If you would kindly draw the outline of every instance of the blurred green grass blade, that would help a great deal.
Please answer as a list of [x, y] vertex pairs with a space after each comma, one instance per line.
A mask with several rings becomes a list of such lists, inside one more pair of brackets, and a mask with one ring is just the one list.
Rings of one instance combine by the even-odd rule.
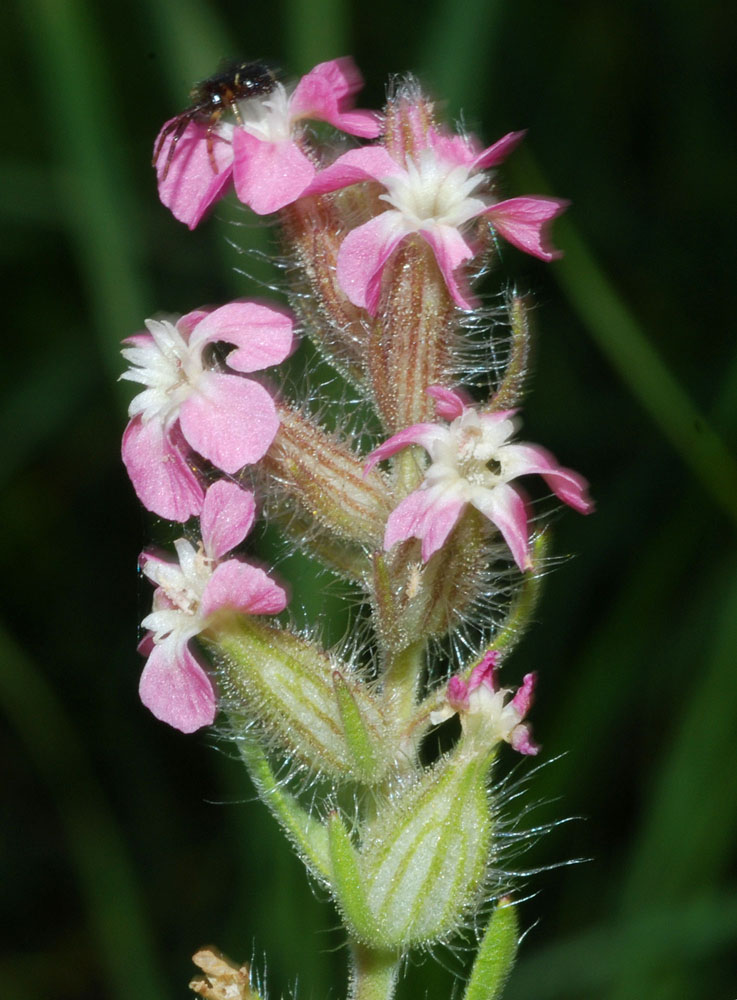
[[[737, 522], [737, 462], [704, 416], [697, 408], [649, 341], [645, 332], [626, 306], [569, 219], [565, 216], [556, 222], [556, 241], [565, 251], [565, 256], [554, 267], [554, 273], [579, 317], [612, 366], [666, 436], [687, 466], [731, 519]], [[530, 153], [521, 149], [516, 155], [513, 172], [523, 187], [542, 192], [550, 189]]]
[[[716, 636], [701, 635], [703, 658], [695, 664], [690, 687], [683, 691], [683, 717], [646, 803], [647, 813], [635, 856], [629, 866], [628, 882], [623, 891], [625, 906], [637, 910], [657, 888], [658, 895], [676, 902], [686, 893], [695, 892], [721, 877], [733, 846], [732, 834], [737, 818], [737, 772], [732, 765], [737, 731], [737, 685], [735, 681], [735, 654], [737, 650], [737, 581], [736, 577], [728, 584]], [[703, 615], [693, 615], [695, 629], [702, 623]]]
[[[570, 746], [589, 746], [589, 753], [563, 756], [547, 776], [554, 794], [560, 794], [575, 781], [579, 786], [585, 785], [591, 772], [600, 766], [604, 748], [614, 736], [612, 732], [624, 710], [630, 693], [627, 665], [633, 662], [633, 647], [632, 622], [647, 620], [656, 631], [663, 619], [669, 620], [672, 582], [682, 579], [687, 567], [693, 563], [702, 539], [694, 524], [694, 511], [699, 509], [700, 497], [694, 492], [684, 496], [681, 502], [658, 527], [625, 582], [625, 587], [611, 600], [607, 614], [576, 663], [576, 677], [555, 721], [555, 727], [548, 744], [560, 751]], [[737, 354], [718, 392], [713, 412], [726, 422], [733, 402], [731, 395], [737, 362]], [[597, 733], [597, 742], [591, 743], [590, 732]]]
[[[678, 908], [683, 900], [697, 896], [720, 884], [729, 867], [733, 846], [733, 833], [737, 816], [737, 773], [732, 765], [737, 724], [737, 687], [734, 683], [735, 651], [737, 647], [737, 579], [733, 579], [721, 610], [721, 620], [709, 659], [706, 642], [703, 661], [696, 664], [690, 690], [684, 691], [684, 715], [666, 758], [652, 783], [644, 822], [622, 891], [623, 919], [632, 919], [655, 897]], [[650, 995], [649, 975], [656, 975], [658, 956], [653, 954], [649, 942], [637, 942], [623, 964], [623, 971], [611, 1000], [625, 1000], [639, 992]]]
[[[570, 1000], [584, 997], [600, 999], [611, 985], [620, 979], [626, 958], [639, 943], [646, 942], [654, 958], [667, 966], [676, 955], [684, 964], [707, 960], [722, 951], [727, 951], [734, 941], [737, 924], [737, 893], [733, 890], [667, 907], [643, 910], [630, 922], [601, 925], [549, 947], [534, 952], [528, 957], [523, 947], [524, 958], [518, 962], [504, 998], [510, 1000]], [[644, 1000], [651, 995], [646, 990], [636, 989], [627, 994], [627, 1000]], [[527, 948], [531, 953], [534, 941], [529, 941]]]
[[163, 1000], [168, 995], [155, 962], [146, 915], [126, 849], [102, 791], [90, 767], [85, 750], [64, 710], [42, 674], [0, 623], [0, 706], [20, 736], [27, 755], [47, 783], [52, 796], [56, 799], [66, 836], [69, 855], [73, 860], [98, 952], [98, 960], [106, 975], [111, 997], [121, 1000]]
[[470, 106], [479, 88], [479, 82], [485, 83], [488, 79], [487, 66], [496, 42], [497, 28], [504, 6], [497, 0], [466, 0], [460, 7], [456, 0], [439, 0], [431, 12], [422, 18], [428, 22], [425, 37], [416, 54], [416, 63], [421, 74], [431, 85], [431, 91], [449, 107], [452, 114], [457, 115], [463, 106]]
[[710, 414], [718, 425], [733, 431], [737, 428], [737, 351], [730, 364], [721, 375], [721, 384], [714, 404], [710, 409]]
[[[555, 267], [555, 273], [578, 315], [609, 361], [669, 439], [684, 461], [733, 521], [737, 521], [737, 462], [661, 359], [571, 223], [565, 217], [556, 223], [557, 242], [566, 250], [564, 258]], [[462, 17], [451, 0], [436, 7], [421, 54], [421, 60], [438, 91], [455, 106], [471, 101], [479, 79], [485, 79], [484, 66], [490, 57], [494, 42], [494, 19], [498, 13], [497, 5], [471, 0]], [[530, 153], [520, 149], [509, 169], [525, 187], [538, 191], [550, 190]], [[478, 6], [477, 19], [469, 15]], [[482, 14], [487, 26], [482, 29]]]
[[597, 265], [573, 226], [561, 219], [558, 232], [566, 254], [556, 268], [556, 275], [587, 328], [620, 376], [668, 438], [683, 460], [719, 505], [733, 520], [737, 521], [737, 463], [722, 441], [671, 373]]
[[653, 630], [666, 625], [670, 617], [669, 593], [692, 559], [693, 508], [685, 504], [655, 533], [630, 572], [624, 576], [622, 588], [610, 599], [608, 606], [588, 644], [583, 647], [574, 665], [575, 675], [569, 683], [567, 696], [561, 703], [546, 743], [552, 753], [564, 753], [571, 747], [586, 748], [586, 752], [565, 754], [547, 774], [548, 794], [557, 795], [574, 786], [586, 788], [607, 757], [637, 683], [634, 673], [639, 663], [634, 654], [642, 647], [640, 637], [633, 633], [633, 623], [646, 621]]
[[[54, 195], [54, 189], [59, 185], [52, 169], [45, 165], [5, 159], [0, 165], [0, 218], [4, 222], [38, 225], [48, 228], [58, 227], [63, 219], [58, 200]], [[9, 240], [3, 239], [3, 250], [7, 253]]]
[[288, 68], [291, 74], [303, 74], [320, 62], [350, 54], [351, 47], [349, 7], [345, 0], [284, 0], [285, 47], [289, 63]]
[[144, 4], [143, 9], [151, 24], [157, 39], [156, 52], [162, 56], [163, 70], [172, 99], [179, 102], [172, 110], [172, 115], [185, 107], [189, 91], [195, 81], [211, 75], [223, 60], [236, 58], [245, 40], [238, 37], [236, 32], [228, 33], [214, 7], [199, 0], [156, 0]]
[[61, 174], [60, 204], [86, 287], [104, 358], [112, 375], [120, 372], [119, 341], [142, 324], [147, 298], [139, 266], [133, 198], [121, 164], [120, 151], [125, 148], [112, 105], [116, 90], [104, 60], [105, 42], [86, 3], [81, 0], [30, 0], [22, 5], [32, 63], [43, 68], [43, 81], [53, 80], [53, 101], [46, 92], [42, 107], [47, 116], [43, 125], [48, 133]]
[[64, 343], [59, 343], [54, 351], [44, 361], [29, 369], [28, 374], [5, 393], [0, 412], [0, 437], [3, 441], [3, 461], [0, 465], [0, 486], [7, 484], [39, 446], [55, 437], [65, 425], [67, 420], [83, 403], [94, 382], [95, 372], [92, 366], [80, 366], [76, 354], [70, 354]]

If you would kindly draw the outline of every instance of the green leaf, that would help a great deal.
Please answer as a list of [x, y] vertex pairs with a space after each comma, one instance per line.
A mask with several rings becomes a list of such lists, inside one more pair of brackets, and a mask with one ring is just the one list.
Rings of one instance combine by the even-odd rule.
[[339, 671], [333, 671], [333, 683], [347, 747], [353, 758], [361, 779], [370, 784], [376, 777], [379, 763], [370, 733], [365, 724], [359, 708], [345, 679]]
[[489, 405], [494, 410], [509, 409], [519, 404], [524, 396], [526, 376], [528, 372], [531, 344], [531, 334], [525, 297], [514, 293], [507, 304], [511, 328], [511, 351], [509, 361], [505, 369], [503, 378]]
[[355, 936], [360, 940], [377, 948], [382, 947], [375, 921], [370, 911], [365, 891], [363, 874], [360, 869], [358, 856], [340, 815], [336, 812], [331, 815], [328, 820], [329, 845], [332, 869], [332, 882], [336, 900]]
[[550, 530], [545, 530], [534, 538], [531, 549], [532, 568], [524, 574], [524, 578], [506, 617], [499, 628], [489, 649], [507, 652], [514, 647], [525, 632], [538, 604], [542, 590], [543, 572], [543, 564], [550, 545]]
[[239, 750], [260, 797], [281, 825], [302, 860], [321, 881], [329, 882], [331, 873], [327, 831], [324, 825], [304, 810], [296, 798], [281, 787], [260, 744], [254, 739], [242, 738], [239, 742]]
[[463, 1000], [495, 1000], [500, 997], [510, 974], [515, 959], [518, 943], [518, 924], [516, 908], [509, 899], [503, 898], [499, 902], [492, 915], [478, 951]]

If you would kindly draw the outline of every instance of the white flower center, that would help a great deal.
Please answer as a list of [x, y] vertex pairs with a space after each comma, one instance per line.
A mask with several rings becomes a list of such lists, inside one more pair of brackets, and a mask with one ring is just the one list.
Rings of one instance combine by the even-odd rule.
[[182, 403], [194, 390], [203, 370], [201, 346], [190, 347], [174, 324], [167, 321], [146, 320], [146, 326], [152, 338], [151, 342], [126, 348], [120, 353], [133, 366], [121, 375], [121, 379], [137, 382], [147, 386], [145, 390], [134, 397], [129, 406], [129, 416], [141, 415], [144, 422], [156, 418], [167, 424], [174, 420]]
[[512, 730], [521, 722], [521, 716], [512, 703], [510, 690], [504, 688], [497, 691], [491, 690], [484, 683], [469, 694], [469, 710], [461, 715], [463, 730], [469, 735], [482, 735], [485, 742], [493, 743], [501, 741], [508, 741]]
[[508, 476], [505, 471], [506, 445], [516, 428], [514, 420], [508, 418], [495, 423], [483, 421], [476, 411], [469, 408], [451, 423], [443, 435], [429, 445], [429, 451], [432, 462], [426, 473], [425, 479], [429, 486], [440, 485], [447, 489], [453, 488], [463, 499], [469, 500], [476, 487], [490, 489], [513, 478], [514, 474]]
[[398, 176], [381, 179], [388, 191], [380, 197], [401, 213], [409, 224], [417, 230], [427, 228], [428, 224], [442, 224], [457, 227], [479, 214], [488, 204], [482, 197], [471, 197], [472, 192], [485, 180], [483, 173], [470, 175], [467, 166], [453, 164], [439, 158], [433, 149], [426, 149], [421, 151], [417, 159], [408, 158], [406, 172]]
[[201, 543], [196, 550], [186, 539], [179, 539], [175, 543], [179, 564], [153, 560], [148, 561], [144, 567], [145, 574], [155, 583], [170, 606], [155, 610], [143, 620], [142, 625], [154, 633], [154, 642], [159, 643], [172, 634], [184, 641], [202, 631], [206, 623], [200, 612], [200, 607], [205, 588], [213, 573], [213, 561], [208, 558]]
[[238, 103], [244, 130], [263, 142], [279, 143], [290, 139], [292, 122], [289, 110], [289, 98], [285, 89], [281, 84], [277, 84], [269, 94], [262, 97], [253, 97]]

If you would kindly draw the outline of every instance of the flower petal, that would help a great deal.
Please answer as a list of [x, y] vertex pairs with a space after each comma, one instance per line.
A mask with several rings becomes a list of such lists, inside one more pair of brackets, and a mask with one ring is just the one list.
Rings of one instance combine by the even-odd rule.
[[288, 311], [251, 301], [236, 301], [216, 309], [202, 317], [192, 334], [191, 345], [211, 343], [221, 341], [236, 345], [236, 349], [227, 355], [227, 364], [236, 371], [248, 373], [260, 370], [279, 363], [289, 355], [294, 345], [293, 320]]
[[337, 260], [337, 278], [340, 286], [350, 301], [358, 307], [365, 308], [373, 315], [378, 307], [384, 266], [398, 245], [408, 232], [402, 215], [398, 211], [388, 210], [348, 233], [340, 247]]
[[594, 504], [588, 494], [588, 484], [585, 478], [572, 470], [559, 466], [554, 456], [542, 446], [523, 444], [513, 444], [503, 447], [503, 465], [506, 475], [510, 478], [533, 473], [540, 474], [557, 497], [580, 513], [588, 514], [594, 510]]
[[294, 141], [288, 139], [278, 142], [266, 142], [238, 128], [234, 131], [233, 140], [234, 166], [233, 171], [236, 192], [240, 201], [247, 205], [257, 214], [264, 215], [277, 211], [300, 198], [315, 176], [315, 167]]
[[515, 694], [510, 704], [518, 714], [521, 720], [527, 715], [532, 704], [537, 677], [535, 672], [527, 673], [523, 678], [523, 682]]
[[436, 411], [439, 416], [447, 421], [451, 421], [461, 416], [471, 403], [470, 399], [458, 392], [439, 385], [427, 387], [426, 393], [434, 399]]
[[406, 173], [403, 167], [395, 161], [383, 146], [368, 146], [358, 149], [351, 150], [341, 156], [332, 164], [319, 173], [304, 194], [313, 195], [328, 193], [354, 184], [372, 180], [380, 182], [388, 178], [401, 176]]
[[143, 657], [148, 658], [153, 650], [154, 648], [154, 633], [150, 631], [146, 631], [136, 647], [136, 651]]
[[363, 80], [351, 57], [343, 57], [317, 65], [299, 81], [289, 103], [291, 119], [305, 118], [323, 120], [348, 133], [367, 138], [374, 138], [380, 134], [382, 127], [382, 117], [371, 111], [351, 111], [352, 98], [363, 86]]
[[[181, 569], [178, 563], [167, 557], [151, 550], [145, 550], [140, 553], [138, 560], [138, 568], [151, 582], [157, 586], [157, 596], [164, 580], [170, 581], [172, 571], [181, 575]], [[167, 606], [172, 607], [170, 601]]]
[[288, 602], [286, 591], [274, 581], [260, 568], [234, 558], [226, 561], [217, 566], [204, 591], [200, 610], [206, 618], [219, 610], [227, 608], [253, 615], [264, 614], [277, 614], [285, 608]]
[[144, 668], [139, 685], [139, 694], [144, 705], [160, 720], [185, 733], [190, 733], [213, 722], [216, 714], [216, 697], [210, 678], [196, 660], [185, 644], [164, 641], [153, 649]]
[[464, 273], [458, 273], [461, 266], [475, 255], [474, 249], [455, 227], [443, 224], [436, 224], [430, 228], [421, 230], [422, 235], [432, 248], [438, 264], [452, 298], [462, 308], [468, 310], [474, 308], [475, 300], [467, 286]]
[[426, 563], [432, 555], [442, 547], [459, 518], [465, 506], [465, 501], [448, 489], [432, 488], [416, 490], [404, 499], [390, 515], [387, 521], [383, 547], [388, 550], [398, 542], [414, 537], [422, 540], [422, 559]]
[[471, 498], [471, 503], [496, 525], [508, 546], [517, 565], [523, 571], [530, 569], [532, 565], [529, 552], [528, 517], [527, 506], [523, 497], [517, 490], [506, 484], [500, 484], [491, 489], [481, 488], [476, 489]]
[[495, 143], [485, 149], [475, 157], [472, 164], [474, 168], [479, 169], [491, 168], [501, 163], [523, 139], [526, 134], [525, 130], [508, 133]]
[[364, 478], [377, 463], [393, 455], [404, 448], [413, 445], [419, 445], [427, 449], [436, 440], [445, 436], [445, 429], [434, 424], [422, 423], [408, 427], [389, 438], [368, 455], [364, 468]]
[[274, 402], [268, 391], [255, 381], [238, 376], [205, 371], [198, 380], [195, 391], [185, 400], [180, 409], [179, 419], [183, 434], [190, 446], [226, 473], [233, 474], [246, 465], [258, 461], [269, 448], [279, 427], [279, 421]]
[[182, 315], [176, 322], [176, 328], [191, 348], [194, 331], [210, 314], [213, 310], [210, 308], [199, 308]]
[[137, 496], [147, 509], [169, 520], [184, 522], [191, 516], [199, 514], [202, 507], [204, 491], [198, 478], [189, 465], [182, 451], [172, 439], [177, 437], [176, 428], [170, 433], [165, 431], [161, 423], [155, 420], [143, 423], [139, 416], [130, 421], [123, 436], [122, 447], [122, 457]]
[[[426, 130], [425, 141], [428, 148], [432, 148], [440, 159], [448, 163], [460, 166], [472, 166], [479, 155], [477, 143], [473, 138], [450, 133], [442, 132], [432, 127]], [[418, 145], [423, 145], [422, 140], [419, 135], [415, 141], [419, 140]]]
[[200, 520], [201, 535], [206, 553], [209, 558], [217, 560], [241, 543], [252, 527], [255, 515], [255, 497], [251, 491], [242, 489], [234, 483], [224, 480], [219, 480], [212, 485], [206, 493]]
[[537, 755], [541, 748], [532, 738], [531, 727], [525, 723], [521, 723], [514, 727], [509, 735], [508, 741], [513, 749], [524, 755]]
[[564, 200], [544, 197], [519, 197], [500, 202], [487, 209], [484, 213], [502, 237], [525, 252], [544, 260], [550, 261], [559, 257], [563, 254], [552, 247], [549, 231], [550, 223], [567, 208], [570, 203]]
[[497, 675], [501, 654], [496, 650], [491, 650], [486, 653], [482, 659], [472, 670], [468, 682], [468, 690], [473, 691], [482, 686], [487, 688], [490, 692], [494, 693], [499, 690]]
[[[210, 143], [217, 168], [217, 173], [213, 168], [208, 147], [208, 125], [192, 121], [186, 127], [178, 140], [170, 162], [169, 153], [177, 128], [172, 129], [164, 141], [156, 162], [159, 196], [162, 203], [170, 209], [175, 217], [193, 229], [197, 226], [211, 205], [223, 195], [231, 181], [233, 156], [230, 144], [213, 132], [210, 136]], [[162, 132], [170, 126], [170, 121], [163, 126]]]

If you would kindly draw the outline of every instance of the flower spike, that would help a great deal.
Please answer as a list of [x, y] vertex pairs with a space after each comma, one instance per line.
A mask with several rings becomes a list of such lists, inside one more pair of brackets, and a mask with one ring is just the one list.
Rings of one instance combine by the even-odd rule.
[[[278, 212], [280, 271], [289, 301], [315, 349], [302, 378], [274, 373], [279, 395], [260, 373], [282, 363], [293, 348], [295, 319], [282, 309], [244, 300], [155, 321], [125, 343], [126, 380], [138, 383], [123, 441], [123, 457], [135, 490], [148, 510], [188, 527], [175, 532], [172, 553], [142, 552], [139, 567], [154, 586], [152, 608], [142, 621], [140, 699], [156, 718], [187, 734], [219, 721], [218, 738], [231, 738], [263, 801], [342, 919], [353, 964], [348, 994], [392, 1000], [398, 975], [414, 950], [431, 951], [467, 939], [495, 898], [498, 902], [471, 970], [465, 1000], [497, 998], [510, 970], [518, 936], [503, 848], [522, 837], [524, 811], [507, 819], [522, 787], [492, 773], [503, 742], [525, 757], [539, 753], [529, 721], [537, 675], [527, 672], [518, 687], [502, 687], [499, 668], [532, 619], [540, 592], [549, 533], [541, 512], [533, 531], [521, 477], [539, 475], [559, 500], [584, 514], [593, 510], [586, 481], [539, 445], [514, 440], [532, 343], [525, 298], [504, 279], [479, 307], [470, 287], [494, 262], [497, 237], [546, 262], [558, 256], [549, 228], [568, 203], [534, 195], [501, 199], [494, 173], [524, 138], [512, 131], [489, 146], [447, 128], [413, 76], [393, 82], [383, 116], [353, 106], [363, 80], [351, 59], [322, 62], [289, 88], [266, 62], [232, 63], [195, 86], [189, 107], [162, 128], [153, 151], [161, 200], [192, 229], [228, 190], [259, 216]], [[340, 641], [325, 644], [299, 564], [303, 555], [349, 585], [348, 600], [362, 602]], [[300, 574], [306, 607], [287, 615], [288, 591], [264, 569], [236, 553], [255, 523], [257, 511], [286, 544], [282, 565]], [[259, 1000], [260, 987], [243, 967], [206, 948], [194, 959], [207, 975], [191, 987], [210, 1000]], [[491, 398], [479, 403], [454, 384], [495, 385]], [[458, 723], [436, 741], [430, 729], [455, 715]], [[364, 441], [383, 427], [381, 443], [365, 457]], [[323, 391], [331, 379], [323, 365], [334, 369], [338, 391]], [[444, 649], [459, 665], [454, 673], [442, 662]], [[388, 474], [376, 467], [397, 455]]]

